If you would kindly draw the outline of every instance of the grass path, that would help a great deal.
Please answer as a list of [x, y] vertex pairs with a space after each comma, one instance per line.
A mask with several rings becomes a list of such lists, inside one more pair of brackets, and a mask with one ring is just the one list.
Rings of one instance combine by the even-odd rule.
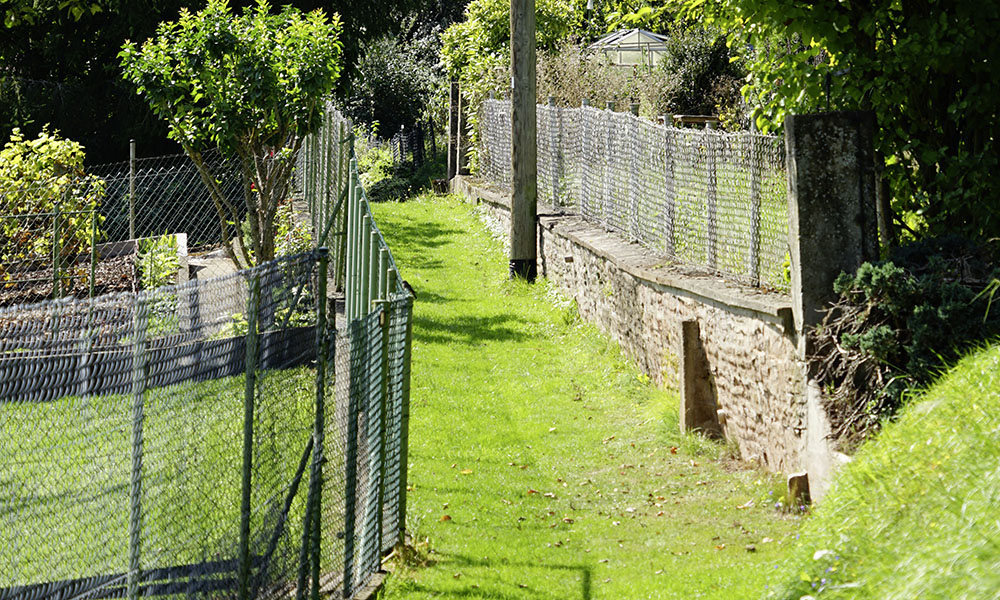
[[759, 597], [775, 564], [792, 544], [801, 520], [774, 510], [771, 491], [780, 490], [775, 478], [735, 465], [722, 446], [677, 433], [676, 395], [656, 389], [596, 329], [579, 321], [572, 306], [549, 293], [546, 283], [507, 282], [505, 256], [466, 206], [450, 198], [421, 197], [402, 204], [374, 205], [376, 219], [394, 251], [400, 270], [416, 291], [411, 411], [408, 528], [414, 535], [415, 549], [394, 560], [383, 598], [599, 599]]

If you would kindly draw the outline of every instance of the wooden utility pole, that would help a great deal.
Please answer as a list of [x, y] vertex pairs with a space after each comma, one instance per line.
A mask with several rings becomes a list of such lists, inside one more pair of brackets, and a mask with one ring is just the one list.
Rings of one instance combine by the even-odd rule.
[[512, 102], [512, 175], [510, 276], [533, 281], [537, 274], [537, 224], [536, 110], [535, 106], [536, 94], [535, 0], [511, 0], [510, 24], [511, 28]]

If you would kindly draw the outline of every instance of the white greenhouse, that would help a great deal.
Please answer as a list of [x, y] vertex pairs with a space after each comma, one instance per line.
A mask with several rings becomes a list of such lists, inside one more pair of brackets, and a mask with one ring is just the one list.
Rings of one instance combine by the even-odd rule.
[[640, 29], [623, 29], [606, 35], [589, 46], [589, 50], [604, 54], [611, 64], [623, 66], [656, 66], [667, 53], [666, 45], [667, 37]]

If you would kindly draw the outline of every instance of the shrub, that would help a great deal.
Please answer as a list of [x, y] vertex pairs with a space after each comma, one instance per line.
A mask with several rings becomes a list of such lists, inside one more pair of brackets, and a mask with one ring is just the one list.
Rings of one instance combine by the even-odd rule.
[[[0, 247], [0, 265], [10, 265], [14, 263], [51, 260], [53, 252], [54, 212], [65, 213], [58, 222], [60, 256], [64, 259], [74, 258], [89, 248], [94, 218], [100, 219], [95, 210], [104, 192], [104, 180], [86, 175], [83, 168], [85, 153], [82, 145], [49, 132], [46, 127], [35, 140], [26, 139], [18, 129], [14, 129], [9, 140], [0, 152], [0, 214], [10, 218], [0, 219], [0, 232], [4, 241]], [[0, 271], [5, 280], [11, 279], [10, 273]]]
[[881, 421], [896, 414], [909, 390], [928, 384], [935, 375], [973, 343], [1000, 332], [1000, 312], [990, 309], [990, 296], [984, 293], [998, 273], [986, 251], [958, 238], [940, 238], [900, 248], [888, 261], [863, 264], [855, 274], [841, 274], [834, 285], [840, 299], [827, 314], [822, 324], [811, 333], [815, 350], [814, 375], [827, 391], [826, 406], [838, 437], [849, 447], [879, 427]]

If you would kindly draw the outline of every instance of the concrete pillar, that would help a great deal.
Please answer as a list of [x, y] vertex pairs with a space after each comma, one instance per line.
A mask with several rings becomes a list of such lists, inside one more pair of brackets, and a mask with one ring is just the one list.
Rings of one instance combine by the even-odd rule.
[[832, 113], [788, 116], [785, 122], [786, 160], [788, 176], [789, 236], [793, 312], [801, 357], [808, 353], [802, 333], [822, 319], [822, 309], [834, 298], [833, 283], [840, 272], [853, 272], [865, 261], [878, 258], [873, 149], [874, 115], [864, 112], [836, 112]]
[[697, 320], [686, 320], [681, 322], [679, 358], [680, 366], [680, 403], [679, 418], [681, 431], [697, 430], [707, 435], [718, 436], [722, 433], [718, 417], [718, 408], [713, 389], [708, 361], [700, 337], [700, 326]]

